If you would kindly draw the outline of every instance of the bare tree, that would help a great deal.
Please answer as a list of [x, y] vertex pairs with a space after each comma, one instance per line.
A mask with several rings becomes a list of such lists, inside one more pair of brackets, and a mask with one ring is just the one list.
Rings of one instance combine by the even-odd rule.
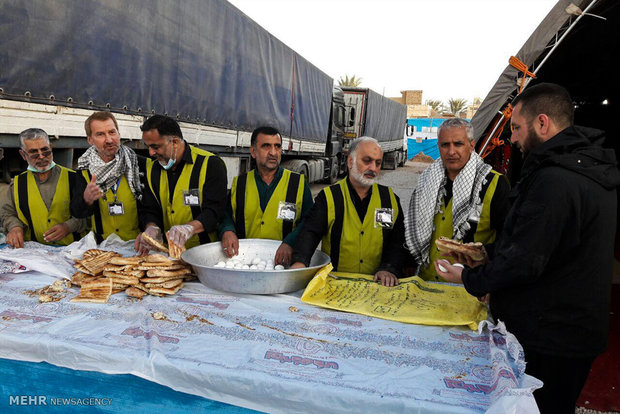
[[357, 78], [355, 74], [353, 76], [349, 78], [349, 76], [345, 74], [345, 78], [341, 77], [339, 80], [339, 86], [352, 87], [357, 87], [361, 86], [362, 78]]

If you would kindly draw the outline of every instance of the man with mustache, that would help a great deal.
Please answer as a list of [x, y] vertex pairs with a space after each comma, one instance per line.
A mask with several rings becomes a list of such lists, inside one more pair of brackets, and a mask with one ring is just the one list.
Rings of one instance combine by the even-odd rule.
[[67, 245], [80, 238], [87, 226], [86, 220], [71, 217], [69, 209], [71, 194], [76, 175], [74, 171], [54, 163], [49, 138], [46, 132], [37, 128], [30, 128], [20, 133], [19, 137], [21, 146], [20, 155], [28, 164], [27, 170], [14, 178], [0, 204], [0, 221], [7, 232], [6, 243], [15, 248], [23, 248], [25, 240], [54, 245]]
[[139, 235], [139, 209], [141, 209], [142, 187], [139, 170], [145, 168], [145, 158], [137, 156], [133, 150], [121, 144], [117, 120], [112, 113], [103, 111], [92, 113], [84, 123], [88, 142], [91, 146], [78, 160], [78, 177], [71, 202], [71, 211], [74, 216], [83, 218], [91, 217], [93, 231], [98, 243], [105, 239], [112, 233], [117, 234], [122, 240], [133, 240]]
[[290, 266], [293, 249], [301, 224], [313, 205], [312, 195], [304, 175], [285, 170], [280, 165], [282, 150], [282, 138], [277, 129], [264, 125], [254, 130], [251, 136], [250, 154], [256, 163], [256, 168], [234, 179], [226, 208], [226, 214], [220, 226], [220, 231], [223, 250], [228, 257], [232, 257], [238, 253], [239, 245], [239, 238], [251, 238], [281, 240], [283, 244], [277, 249], [274, 259], [274, 265]]
[[403, 215], [399, 199], [389, 187], [380, 185], [375, 182], [381, 167], [383, 153], [377, 141], [369, 137], [361, 137], [351, 142], [347, 162], [350, 173], [348, 177], [320, 192], [300, 232], [293, 256], [294, 263], [291, 268], [307, 267], [318, 244], [322, 240], [322, 251], [328, 254], [336, 271], [374, 275], [374, 280], [379, 281], [385, 286], [397, 286], [403, 263], [403, 252], [404, 234]]
[[454, 118], [445, 121], [439, 126], [438, 136], [439, 158], [421, 174], [411, 197], [408, 214], [405, 218], [405, 233], [407, 244], [418, 270], [418, 274], [423, 280], [442, 281], [435, 271], [433, 264], [441, 255], [435, 245], [435, 240], [443, 236], [465, 242], [479, 242], [487, 245], [493, 242], [501, 231], [509, 206], [508, 199], [509, 185], [504, 176], [493, 170], [490, 165], [486, 164], [474, 150], [474, 132], [470, 123], [464, 119]]
[[543, 381], [544, 386], [533, 393], [541, 413], [574, 413], [576, 403], [595, 357], [606, 349], [609, 326], [609, 311], [617, 212], [616, 188], [620, 183], [620, 174], [613, 149], [604, 149], [605, 132], [573, 125], [574, 107], [568, 91], [557, 84], [542, 83], [525, 89], [513, 102], [514, 108], [511, 119], [512, 141], [525, 155], [520, 178], [511, 195], [514, 200], [502, 233], [488, 262], [480, 266], [460, 268], [441, 262], [447, 272], [437, 271], [447, 280], [462, 284], [471, 295], [479, 296], [490, 293], [490, 308], [494, 317], [502, 320], [523, 346], [526, 364], [525, 372]]
[[[226, 168], [222, 160], [212, 153], [188, 144], [184, 139], [179, 124], [171, 117], [160, 115], [153, 115], [145, 121], [141, 127], [143, 140], [149, 150], [149, 155], [156, 160], [147, 161], [146, 176], [149, 193], [145, 199], [145, 233], [152, 238], [161, 242], [163, 238], [162, 233], [168, 233], [168, 241], [180, 246], [192, 247], [217, 240], [217, 225], [223, 216], [226, 204], [227, 186]], [[152, 247], [141, 234], [136, 240], [135, 249], [141, 254], [146, 254]]]

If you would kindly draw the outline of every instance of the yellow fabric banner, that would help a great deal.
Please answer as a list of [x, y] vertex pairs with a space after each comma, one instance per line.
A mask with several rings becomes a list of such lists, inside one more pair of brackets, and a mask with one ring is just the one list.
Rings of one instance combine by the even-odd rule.
[[428, 325], [464, 325], [473, 330], [477, 329], [479, 322], [487, 318], [486, 306], [468, 293], [463, 287], [423, 281], [417, 276], [399, 280], [399, 285], [392, 287], [385, 287], [373, 281], [373, 276], [351, 273], [331, 272], [333, 267], [329, 264], [320, 270], [310, 282], [303, 293], [301, 301], [323, 307], [408, 323]]

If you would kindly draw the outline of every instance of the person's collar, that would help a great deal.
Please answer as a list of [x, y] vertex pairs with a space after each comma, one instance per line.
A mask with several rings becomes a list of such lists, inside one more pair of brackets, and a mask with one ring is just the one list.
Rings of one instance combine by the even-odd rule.
[[[277, 182], [281, 177], [283, 173], [284, 169], [279, 165], [278, 164], [278, 168], [271, 183]], [[255, 170], [255, 178], [260, 181], [266, 185], [267, 185], [265, 181], [263, 179], [257, 167]]]
[[[346, 180], [347, 185], [351, 194], [355, 194], [358, 199], [362, 200], [362, 199], [357, 192], [357, 191], [352, 183], [349, 175], [347, 175]], [[374, 186], [370, 186], [366, 195], [364, 198], [369, 197], [372, 193], [372, 187]]]
[[192, 164], [193, 160], [191, 154], [191, 149], [189, 144], [183, 139], [182, 141], [184, 144], [184, 151], [180, 160], [184, 161], [185, 163]]

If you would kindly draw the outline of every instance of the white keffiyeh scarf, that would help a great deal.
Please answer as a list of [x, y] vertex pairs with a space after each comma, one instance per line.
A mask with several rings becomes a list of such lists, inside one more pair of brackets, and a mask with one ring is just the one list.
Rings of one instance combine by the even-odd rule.
[[106, 163], [101, 158], [98, 154], [96, 148], [92, 145], [78, 160], [78, 170], [88, 169], [90, 173], [96, 175], [96, 182], [104, 194], [117, 183], [119, 178], [124, 174], [126, 177], [130, 188], [135, 198], [140, 201], [142, 195], [140, 182], [137, 156], [135, 152], [125, 146], [120, 145], [119, 150], [114, 159]]
[[[409, 210], [405, 216], [405, 233], [407, 247], [418, 264], [428, 264], [431, 239], [434, 228], [434, 217], [443, 207], [443, 199], [446, 194], [445, 185], [447, 178], [442, 160], [439, 158], [419, 176], [419, 180], [410, 200]], [[472, 152], [470, 159], [454, 180], [452, 209], [453, 239], [462, 240], [467, 232], [471, 227], [469, 221], [479, 221], [482, 209], [482, 201], [480, 197], [480, 191], [492, 166], [485, 163], [477, 153]]]

